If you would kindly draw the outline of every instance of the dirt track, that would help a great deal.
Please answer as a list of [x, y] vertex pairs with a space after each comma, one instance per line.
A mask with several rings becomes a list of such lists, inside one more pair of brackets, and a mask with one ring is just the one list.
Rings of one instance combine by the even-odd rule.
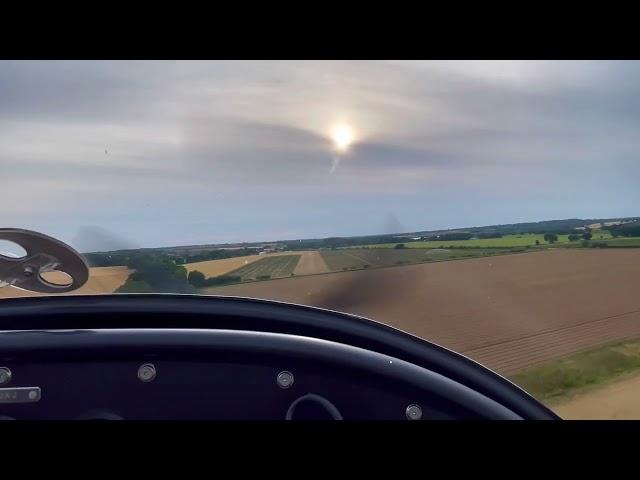
[[295, 275], [305, 275], [330, 272], [324, 260], [318, 251], [305, 251], [299, 252], [301, 256], [294, 272]]
[[598, 344], [640, 334], [640, 249], [600, 250], [557, 249], [549, 251], [427, 264], [301, 277], [208, 289], [207, 293], [259, 297], [312, 305], [360, 314], [389, 324], [458, 351], [502, 373], [506, 374]]
[[588, 420], [609, 419], [625, 419], [636, 420], [640, 418], [640, 375], [635, 376], [614, 382], [605, 386], [579, 394], [572, 398], [552, 406], [555, 412], [564, 419], [584, 419]]

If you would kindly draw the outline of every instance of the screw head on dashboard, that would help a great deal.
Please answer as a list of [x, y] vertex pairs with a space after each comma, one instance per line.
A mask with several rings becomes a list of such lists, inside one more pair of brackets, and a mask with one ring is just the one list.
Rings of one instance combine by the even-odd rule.
[[294, 381], [294, 377], [292, 373], [288, 371], [281, 371], [277, 376], [277, 384], [280, 388], [284, 389], [288, 389], [289, 388], [293, 385]]
[[149, 382], [153, 381], [156, 377], [157, 373], [156, 369], [154, 365], [150, 363], [147, 363], [140, 366], [138, 370], [137, 377], [143, 382]]
[[405, 413], [408, 420], [420, 420], [422, 417], [422, 410], [420, 406], [415, 404], [412, 404], [406, 407]]
[[6, 367], [0, 367], [0, 385], [8, 384], [11, 380], [12, 376], [12, 373], [10, 369]]

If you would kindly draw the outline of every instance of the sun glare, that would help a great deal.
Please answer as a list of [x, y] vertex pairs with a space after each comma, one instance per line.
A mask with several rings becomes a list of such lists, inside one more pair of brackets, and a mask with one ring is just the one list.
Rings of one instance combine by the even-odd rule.
[[334, 143], [337, 150], [342, 152], [346, 151], [353, 142], [354, 138], [353, 131], [349, 125], [343, 124], [338, 125], [334, 126], [331, 133], [331, 137]]

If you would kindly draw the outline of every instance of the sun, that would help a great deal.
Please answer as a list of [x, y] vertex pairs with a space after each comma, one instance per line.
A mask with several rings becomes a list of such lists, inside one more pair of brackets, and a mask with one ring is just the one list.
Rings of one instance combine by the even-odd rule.
[[338, 124], [333, 127], [331, 133], [331, 137], [337, 150], [341, 152], [345, 152], [353, 142], [354, 136], [353, 129], [349, 125], [345, 124]]

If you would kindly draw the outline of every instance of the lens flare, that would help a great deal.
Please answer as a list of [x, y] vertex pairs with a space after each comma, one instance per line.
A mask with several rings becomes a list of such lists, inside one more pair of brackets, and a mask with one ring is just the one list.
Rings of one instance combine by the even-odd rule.
[[343, 124], [338, 125], [334, 126], [331, 133], [331, 137], [337, 150], [340, 152], [345, 152], [353, 142], [354, 136], [353, 129], [349, 125]]

